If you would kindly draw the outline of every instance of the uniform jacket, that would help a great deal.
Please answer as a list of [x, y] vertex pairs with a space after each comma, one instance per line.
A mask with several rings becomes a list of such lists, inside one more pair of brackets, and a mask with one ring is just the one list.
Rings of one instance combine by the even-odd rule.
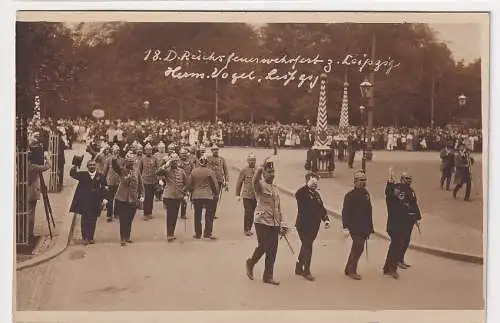
[[137, 204], [139, 197], [143, 195], [144, 189], [142, 179], [139, 173], [134, 169], [130, 170], [120, 166], [115, 158], [112, 163], [113, 170], [120, 175], [120, 183], [117, 189], [115, 196], [115, 200], [128, 203]]
[[[120, 175], [113, 170], [112, 165], [113, 156], [110, 156], [106, 161], [104, 168], [103, 173], [105, 177], [107, 185], [112, 186], [118, 186], [120, 181]], [[123, 159], [118, 157], [117, 161], [120, 167], [124, 166], [123, 165]]]
[[368, 236], [374, 232], [372, 216], [372, 206], [369, 193], [365, 188], [355, 188], [347, 193], [344, 199], [342, 213], [342, 220], [344, 229], [348, 229], [352, 235]]
[[412, 187], [408, 185], [400, 183], [394, 183], [389, 181], [387, 183], [385, 192], [386, 196], [386, 202], [388, 214], [387, 227], [387, 232], [398, 232], [412, 228], [415, 222], [421, 219], [421, 214], [418, 205], [416, 195]]
[[139, 174], [141, 174], [144, 184], [156, 184], [156, 173], [159, 167], [159, 166], [158, 162], [156, 158], [152, 156], [148, 157], [149, 156], [143, 156], [138, 162], [138, 170]]
[[217, 196], [219, 190], [218, 183], [215, 172], [207, 167], [195, 167], [191, 173], [188, 180], [188, 186], [191, 193], [191, 199], [214, 199], [214, 196]]
[[228, 172], [227, 169], [226, 163], [224, 158], [219, 156], [215, 157], [216, 156], [210, 156], [206, 159], [208, 159], [208, 167], [211, 169], [215, 172], [217, 181], [220, 183], [224, 182], [224, 181], [227, 177]]
[[312, 190], [306, 185], [305, 185], [296, 191], [295, 196], [297, 203], [298, 212], [295, 227], [296, 225], [297, 230], [318, 230], [321, 220], [326, 221], [328, 220], [327, 212], [325, 208], [319, 192]]
[[101, 211], [101, 206], [103, 198], [106, 196], [105, 183], [105, 179], [103, 174], [96, 172], [94, 178], [92, 179], [88, 171], [77, 171], [76, 167], [72, 167], [70, 171], [70, 176], [79, 182], [76, 189], [74, 195], [70, 209], [70, 212], [94, 216], [99, 216]]
[[163, 167], [158, 170], [157, 174], [165, 179], [165, 188], [163, 192], [163, 198], [174, 199], [182, 199], [188, 187], [188, 177], [185, 171], [180, 167]]
[[236, 196], [240, 196], [246, 199], [255, 199], [255, 193], [252, 182], [253, 177], [255, 174], [255, 168], [247, 167], [240, 171], [236, 186]]

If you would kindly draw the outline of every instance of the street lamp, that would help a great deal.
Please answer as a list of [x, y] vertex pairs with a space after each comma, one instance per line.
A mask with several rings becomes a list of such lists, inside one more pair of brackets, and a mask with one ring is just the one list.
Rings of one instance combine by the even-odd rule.
[[458, 102], [461, 107], [465, 106], [467, 99], [467, 98], [464, 94], [460, 94], [462, 95], [459, 95], [458, 100]]
[[361, 105], [359, 109], [360, 109], [361, 118], [363, 127], [362, 144], [362, 169], [366, 174], [366, 133], [365, 108], [366, 110], [365, 106]]
[[[373, 83], [369, 82], [368, 77], [365, 76], [364, 80], [360, 85], [361, 96], [362, 98], [362, 103], [363, 103], [360, 107], [363, 125], [363, 147], [362, 145], [363, 151], [362, 168], [366, 173], [366, 161], [367, 157], [366, 146], [367, 142], [366, 141], [366, 126], [367, 121], [365, 115], [365, 103], [370, 108], [372, 107], [373, 89]], [[370, 157], [371, 155], [371, 149], [370, 151]]]

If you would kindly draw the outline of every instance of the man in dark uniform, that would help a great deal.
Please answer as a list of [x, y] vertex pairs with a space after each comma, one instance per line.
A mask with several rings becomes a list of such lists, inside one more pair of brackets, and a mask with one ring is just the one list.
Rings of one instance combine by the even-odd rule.
[[446, 180], [446, 191], [450, 190], [450, 184], [453, 172], [454, 162], [455, 157], [452, 149], [451, 148], [451, 144], [447, 144], [445, 148], [441, 150], [440, 154], [441, 162], [440, 168], [442, 173], [440, 183], [441, 191]]
[[364, 246], [370, 236], [374, 231], [372, 216], [372, 206], [369, 193], [366, 188], [366, 174], [362, 171], [357, 171], [354, 175], [354, 189], [346, 194], [343, 202], [342, 217], [343, 226], [344, 230], [348, 230], [353, 242], [348, 260], [345, 269], [345, 275], [355, 280], [361, 280], [361, 276], [357, 272], [358, 261], [364, 250]]
[[348, 141], [347, 145], [348, 155], [349, 153], [348, 160], [348, 164], [349, 168], [353, 168], [353, 166], [356, 150], [357, 152], [357, 143], [353, 135], [349, 135], [347, 141]]
[[102, 204], [106, 202], [105, 178], [104, 175], [96, 171], [96, 164], [94, 160], [90, 160], [87, 164], [88, 171], [77, 171], [77, 165], [73, 165], [70, 171], [70, 176], [79, 181], [75, 192], [70, 211], [76, 213], [81, 214], [81, 225], [82, 239], [85, 245], [92, 244], [94, 243], [94, 234], [95, 232], [97, 219], [100, 215], [102, 207]]
[[459, 150], [455, 156], [455, 165], [456, 169], [455, 180], [457, 182], [453, 192], [453, 196], [455, 199], [457, 194], [464, 184], [466, 184], [466, 190], [464, 200], [466, 201], [470, 201], [471, 187], [471, 168], [474, 162], [474, 159], [470, 157], [470, 153], [463, 142], [459, 146]]
[[409, 246], [414, 225], [419, 226], [419, 221], [421, 220], [421, 216], [415, 192], [411, 186], [412, 182], [412, 177], [405, 172], [402, 174], [400, 183], [395, 183], [391, 167], [390, 172], [390, 179], [387, 184], [386, 189], [386, 200], [388, 212], [387, 231], [391, 239], [385, 266], [384, 267], [384, 274], [391, 276], [397, 279], [396, 266], [402, 269], [406, 269], [412, 267], [404, 261], [406, 252]]
[[328, 228], [330, 224], [328, 216], [320, 195], [317, 190], [319, 177], [313, 173], [306, 174], [306, 184], [297, 190], [295, 195], [297, 202], [298, 211], [295, 225], [301, 241], [301, 248], [295, 270], [295, 274], [300, 275], [311, 281], [315, 280], [311, 273], [310, 269], [313, 245], [318, 233], [321, 221], [325, 221], [325, 228]]

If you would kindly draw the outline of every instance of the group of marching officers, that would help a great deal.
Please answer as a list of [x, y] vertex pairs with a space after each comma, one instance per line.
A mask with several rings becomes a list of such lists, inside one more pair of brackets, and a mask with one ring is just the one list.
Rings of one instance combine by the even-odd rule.
[[[176, 238], [174, 234], [179, 212], [185, 220], [188, 201], [194, 206], [194, 238], [214, 240], [213, 231], [213, 222], [216, 217], [217, 204], [221, 197], [222, 189], [228, 190], [228, 172], [224, 158], [218, 155], [219, 148], [215, 145], [210, 148], [212, 153], [209, 157], [204, 147], [189, 151], [184, 147], [179, 147], [174, 144], [169, 145], [168, 150], [161, 141], [155, 149], [148, 143], [144, 147], [138, 142], [121, 147], [116, 144], [112, 146], [95, 141], [86, 148], [91, 157], [87, 163], [87, 171], [78, 171], [83, 161], [83, 156], [75, 156], [69, 175], [79, 181], [73, 200], [70, 211], [81, 215], [82, 238], [85, 245], [95, 243], [94, 236], [97, 219], [105, 206], [108, 222], [112, 222], [114, 218], [118, 218], [120, 223], [120, 239], [122, 247], [132, 242], [131, 237], [132, 222], [138, 209], [142, 209], [145, 221], [152, 220], [154, 199], [162, 199], [166, 214], [166, 234], [168, 242], [173, 242]], [[205, 210], [204, 228], [202, 228], [202, 211]]]
[[[81, 214], [82, 237], [85, 244], [93, 244], [96, 222], [104, 205], [107, 210], [107, 221], [112, 222], [114, 217], [120, 220], [120, 241], [122, 246], [132, 243], [131, 236], [132, 223], [137, 209], [143, 209], [145, 221], [152, 219], [154, 198], [162, 198], [166, 212], [166, 235], [168, 243], [175, 240], [175, 229], [180, 209], [181, 218], [185, 218], [187, 205], [190, 200], [194, 208], [194, 239], [215, 240], [213, 225], [222, 190], [228, 190], [229, 177], [225, 159], [219, 155], [219, 148], [215, 145], [210, 148], [212, 153], [209, 157], [204, 147], [185, 148], [161, 143], [154, 149], [149, 143], [144, 148], [138, 143], [122, 147], [115, 144], [111, 147], [104, 145], [98, 150], [91, 144], [87, 150], [92, 157], [87, 163], [87, 171], [79, 171], [84, 156], [74, 157], [70, 176], [79, 181], [70, 211]], [[275, 171], [273, 161], [268, 157], [258, 167], [255, 155], [251, 154], [247, 157], [248, 166], [240, 171], [236, 184], [235, 191], [237, 200], [242, 201], [244, 210], [243, 231], [246, 236], [253, 236], [252, 228], [254, 224], [258, 245], [246, 261], [246, 273], [249, 279], [254, 279], [254, 267], [265, 254], [263, 280], [265, 284], [279, 285], [273, 274], [279, 240], [283, 237], [288, 244], [287, 235], [291, 228], [286, 222], [281, 209], [279, 192], [274, 183]], [[404, 261], [414, 225], [419, 228], [420, 212], [410, 176], [403, 172], [400, 182], [396, 182], [392, 169], [386, 187], [386, 199], [388, 215], [387, 232], [391, 239], [383, 272], [386, 276], [398, 279], [398, 268], [406, 269], [411, 266]], [[310, 281], [316, 280], [311, 271], [313, 246], [322, 221], [327, 229], [330, 225], [329, 217], [318, 190], [319, 176], [309, 172], [305, 177], [305, 183], [295, 194], [298, 211], [295, 227], [302, 243], [294, 272]], [[368, 242], [370, 235], [374, 233], [370, 195], [366, 187], [367, 179], [364, 171], [356, 171], [354, 175], [354, 188], [345, 195], [341, 216], [344, 229], [352, 238], [352, 246], [345, 269], [345, 275], [355, 280], [361, 279], [357, 269], [358, 262]], [[205, 209], [204, 229], [201, 219]]]
[[[246, 234], [251, 235], [251, 226], [254, 221], [258, 244], [252, 255], [246, 261], [246, 272], [249, 279], [254, 280], [254, 267], [264, 254], [265, 260], [263, 278], [264, 283], [279, 285], [272, 275], [280, 237], [285, 238], [290, 229], [287, 225], [280, 207], [280, 196], [274, 183], [274, 163], [268, 158], [257, 169], [255, 156], [248, 156], [248, 167], [241, 170], [236, 187], [237, 200], [243, 198], [244, 214], [244, 229]], [[400, 182], [396, 182], [392, 168], [386, 186], [386, 201], [388, 214], [387, 232], [390, 237], [390, 243], [383, 271], [384, 275], [395, 279], [399, 279], [398, 268], [407, 269], [411, 267], [405, 260], [405, 255], [410, 243], [413, 226], [419, 227], [421, 216], [416, 196], [412, 186], [412, 177], [406, 173], [402, 174]], [[305, 177], [305, 185], [299, 188], [295, 194], [298, 210], [295, 226], [301, 242], [301, 246], [294, 273], [310, 281], [316, 280], [311, 271], [311, 261], [314, 242], [323, 221], [327, 230], [330, 225], [328, 214], [318, 190], [319, 177], [314, 173], [308, 173]], [[356, 171], [354, 175], [354, 188], [345, 195], [342, 210], [342, 221], [344, 230], [351, 236], [352, 246], [345, 269], [345, 275], [355, 280], [362, 280], [356, 268], [370, 236], [374, 231], [370, 195], [366, 187], [367, 179], [364, 171]]]

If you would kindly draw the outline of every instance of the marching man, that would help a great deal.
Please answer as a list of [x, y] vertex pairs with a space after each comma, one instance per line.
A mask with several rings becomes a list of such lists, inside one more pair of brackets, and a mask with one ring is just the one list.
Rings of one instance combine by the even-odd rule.
[[217, 209], [217, 204], [221, 196], [222, 188], [224, 188], [227, 192], [229, 188], [228, 185], [229, 179], [228, 172], [225, 160], [223, 157], [219, 156], [219, 147], [215, 144], [211, 147], [212, 155], [207, 158], [208, 162], [208, 167], [214, 171], [216, 175], [217, 180], [220, 190], [214, 205], [214, 219], [217, 219], [216, 213]]
[[253, 271], [254, 267], [265, 253], [265, 267], [263, 275], [263, 282], [267, 284], [276, 285], [281, 284], [273, 278], [273, 273], [278, 247], [278, 243], [280, 235], [285, 236], [289, 230], [284, 224], [284, 219], [281, 211], [280, 202], [280, 198], [277, 189], [273, 183], [274, 179], [274, 163], [266, 158], [262, 166], [258, 168], [253, 179], [253, 184], [257, 202], [255, 222], [255, 226], [258, 244], [252, 256], [246, 262], [246, 272], [249, 279], [254, 280]]
[[297, 201], [298, 213], [296, 221], [296, 226], [301, 242], [301, 248], [295, 270], [295, 274], [299, 275], [310, 281], [314, 281], [315, 279], [310, 270], [313, 247], [314, 242], [317, 236], [320, 227], [321, 221], [325, 221], [325, 229], [329, 228], [330, 224], [326, 209], [319, 193], [317, 189], [319, 178], [315, 173], [308, 173], [305, 178], [307, 183], [296, 191], [295, 197]]
[[255, 169], [256, 159], [255, 155], [251, 154], [247, 157], [248, 167], [241, 170], [237, 181], [236, 188], [236, 197], [239, 202], [243, 197], [244, 217], [244, 234], [247, 236], [251, 236], [254, 234], [251, 230], [253, 225], [255, 209], [257, 205], [255, 194], [252, 181], [255, 174]]
[[174, 235], [180, 206], [183, 201], [187, 198], [187, 194], [188, 178], [183, 168], [179, 166], [179, 157], [174, 152], [169, 159], [168, 156], [166, 162], [158, 171], [157, 174], [165, 178], [166, 186], [163, 195], [163, 201], [166, 211], [166, 221], [167, 241], [172, 242], [176, 239]]
[[353, 242], [348, 260], [345, 269], [345, 275], [355, 280], [361, 280], [361, 276], [357, 273], [357, 266], [364, 249], [365, 244], [374, 230], [372, 216], [372, 206], [369, 193], [366, 188], [367, 177], [363, 171], [358, 171], [354, 173], [354, 188], [345, 195], [342, 212], [343, 229], [348, 231]]

